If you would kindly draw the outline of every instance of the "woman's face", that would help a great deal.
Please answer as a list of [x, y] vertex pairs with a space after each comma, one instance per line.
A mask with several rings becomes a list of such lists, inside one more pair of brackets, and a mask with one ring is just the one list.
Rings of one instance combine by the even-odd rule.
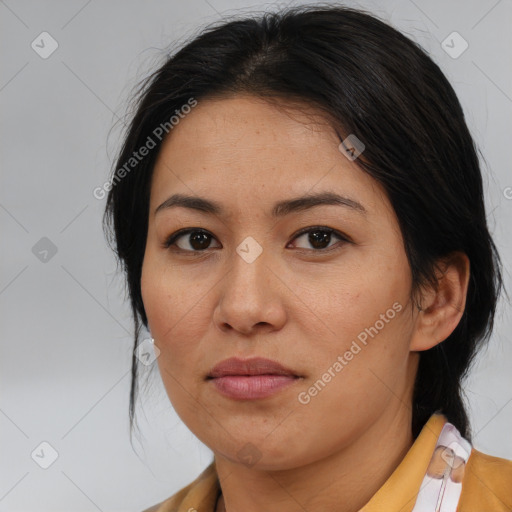
[[[202, 101], [175, 126], [161, 148], [152, 181], [148, 235], [141, 280], [143, 300], [152, 336], [161, 353], [157, 359], [163, 382], [176, 412], [195, 435], [219, 456], [264, 469], [283, 469], [311, 463], [351, 444], [373, 425], [392, 420], [409, 401], [417, 360], [408, 346], [415, 326], [410, 303], [411, 276], [397, 219], [381, 186], [341, 152], [336, 134], [321, 118], [284, 112], [254, 97], [238, 96], [233, 98]], [[291, 372], [278, 376], [272, 367], [255, 366], [256, 376], [228, 364], [234, 375], [211, 378], [213, 366], [231, 357], [246, 360], [257, 357], [265, 358], [281, 364]], [[216, 204], [217, 212], [199, 203], [156, 208], [177, 193]], [[186, 228], [194, 232], [182, 235], [166, 248], [170, 235]], [[322, 203], [322, 194], [337, 195], [347, 199]], [[303, 196], [320, 200], [296, 201]]]

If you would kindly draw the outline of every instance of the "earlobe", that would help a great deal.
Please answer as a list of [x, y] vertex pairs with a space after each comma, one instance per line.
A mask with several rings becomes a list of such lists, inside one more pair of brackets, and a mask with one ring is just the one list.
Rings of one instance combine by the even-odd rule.
[[411, 351], [425, 351], [447, 339], [457, 326], [464, 312], [470, 273], [470, 262], [466, 254], [457, 251], [442, 259], [438, 264], [436, 274], [438, 287], [430, 287], [424, 290], [421, 299], [421, 309], [417, 312], [414, 329], [410, 346]]

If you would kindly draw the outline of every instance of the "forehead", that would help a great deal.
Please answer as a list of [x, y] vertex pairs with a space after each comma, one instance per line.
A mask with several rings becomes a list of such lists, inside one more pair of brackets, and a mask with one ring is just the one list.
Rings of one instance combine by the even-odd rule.
[[328, 189], [347, 195], [358, 195], [362, 201], [370, 203], [376, 200], [375, 194], [383, 195], [379, 184], [338, 151], [340, 140], [333, 128], [319, 112], [305, 105], [289, 104], [280, 108], [259, 98], [248, 96], [236, 97], [199, 101], [197, 106], [176, 124], [163, 143], [154, 170], [151, 198], [152, 210], [173, 192], [192, 193], [231, 200], [258, 196], [264, 202], [272, 197], [272, 201], [315, 191]]
[[290, 157], [290, 151], [305, 153], [310, 146], [322, 140], [326, 146], [329, 142], [337, 146], [337, 136], [332, 128], [319, 112], [305, 105], [281, 104], [277, 106], [262, 99], [250, 96], [237, 96], [228, 98], [200, 100], [197, 106], [174, 127], [164, 141], [161, 152], [164, 153], [172, 151], [176, 154], [185, 151], [200, 150], [203, 157], [210, 155], [217, 157], [221, 155], [228, 159], [231, 154], [236, 159], [240, 155], [260, 152], [260, 157], [271, 155], [276, 159], [283, 155]]

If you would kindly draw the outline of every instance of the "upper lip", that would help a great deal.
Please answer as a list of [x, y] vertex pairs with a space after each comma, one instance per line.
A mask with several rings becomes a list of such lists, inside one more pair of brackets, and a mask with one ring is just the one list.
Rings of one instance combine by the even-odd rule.
[[297, 376], [293, 371], [274, 361], [264, 358], [258, 357], [247, 359], [242, 359], [233, 357], [222, 361], [216, 365], [207, 376], [209, 378], [214, 378], [237, 375], [238, 376], [265, 375], [284, 375]]

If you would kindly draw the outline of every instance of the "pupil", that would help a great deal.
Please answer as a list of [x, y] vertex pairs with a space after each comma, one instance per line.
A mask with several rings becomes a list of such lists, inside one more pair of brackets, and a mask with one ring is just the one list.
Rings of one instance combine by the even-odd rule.
[[312, 231], [314, 232], [310, 232], [309, 239], [309, 241], [313, 247], [318, 248], [323, 248], [323, 244], [329, 245], [331, 233], [324, 231]]
[[192, 247], [195, 249], [199, 250], [208, 248], [209, 242], [209, 235], [199, 232], [197, 232], [192, 234], [190, 242]]

